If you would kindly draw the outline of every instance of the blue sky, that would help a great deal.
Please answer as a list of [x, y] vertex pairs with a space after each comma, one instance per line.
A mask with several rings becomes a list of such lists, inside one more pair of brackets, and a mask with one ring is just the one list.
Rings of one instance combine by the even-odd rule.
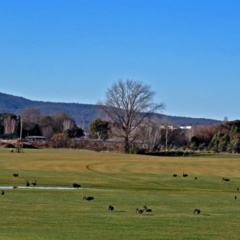
[[155, 91], [154, 102], [165, 102], [166, 108], [162, 113], [167, 115], [208, 118], [223, 120], [226, 115], [229, 120], [240, 119], [239, 113], [240, 71], [240, 0], [234, 0], [96, 0], [0, 0], [0, 92], [35, 100], [58, 102], [70, 102], [96, 104], [99, 100], [103, 100], [107, 89], [120, 79], [129, 79], [139, 81], [149, 86]]

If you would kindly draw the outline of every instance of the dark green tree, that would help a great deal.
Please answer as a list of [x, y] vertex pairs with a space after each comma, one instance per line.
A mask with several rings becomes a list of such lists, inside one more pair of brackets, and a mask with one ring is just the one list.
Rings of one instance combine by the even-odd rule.
[[198, 137], [194, 136], [191, 138], [191, 144], [194, 144], [197, 148], [199, 145], [199, 141]]
[[110, 127], [110, 123], [100, 118], [99, 118], [91, 122], [91, 123], [89, 127], [89, 137], [92, 138], [101, 139], [105, 140], [108, 139], [109, 135]]
[[69, 129], [63, 132], [70, 138], [77, 138], [85, 136], [84, 131], [80, 128], [76, 126], [71, 129]]

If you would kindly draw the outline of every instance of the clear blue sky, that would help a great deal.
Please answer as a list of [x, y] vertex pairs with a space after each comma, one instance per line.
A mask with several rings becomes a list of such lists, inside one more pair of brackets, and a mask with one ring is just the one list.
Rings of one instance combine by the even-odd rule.
[[240, 101], [240, 0], [105, 0], [0, 0], [0, 92], [35, 100], [58, 102], [70, 102], [94, 104], [104, 99], [106, 90], [111, 87], [113, 83], [120, 79], [130, 79], [139, 81], [150, 86], [157, 93], [154, 97], [154, 102], [165, 102], [166, 108], [162, 113], [167, 115], [209, 118], [223, 120], [226, 115], [229, 120], [240, 119], [239, 105]]

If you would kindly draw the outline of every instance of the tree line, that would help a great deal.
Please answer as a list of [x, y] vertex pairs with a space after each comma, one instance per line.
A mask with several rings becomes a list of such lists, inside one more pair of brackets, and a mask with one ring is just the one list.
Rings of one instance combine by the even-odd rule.
[[[195, 126], [188, 129], [181, 129], [178, 125], [173, 125], [167, 119], [163, 120], [159, 120], [158, 118], [152, 118], [152, 119], [144, 122], [136, 129], [134, 131], [134, 139], [130, 136], [129, 152], [139, 152], [144, 151], [148, 152], [165, 151], [180, 150], [189, 149], [195, 151], [211, 151], [219, 152], [240, 153], [240, 122], [239, 120], [220, 123], [211, 125], [199, 126]], [[84, 137], [85, 135], [84, 131], [76, 125], [74, 120], [67, 114], [58, 112], [51, 115], [43, 115], [36, 109], [29, 108], [24, 110], [21, 117], [13, 114], [0, 114], [0, 135], [20, 137], [21, 120], [22, 118], [22, 138], [29, 136], [44, 136], [49, 139], [53, 139], [61, 141], [65, 141], [65, 145], [58, 145], [64, 147], [68, 147], [67, 139], [72, 139]], [[91, 122], [88, 128], [88, 139], [100, 141], [121, 141], [121, 138], [117, 137], [119, 134], [118, 129], [114, 123], [105, 119], [98, 118]]]
[[56, 112], [50, 115], [42, 114], [39, 109], [31, 108], [25, 108], [20, 115], [16, 115], [9, 113], [4, 113], [0, 114], [0, 134], [7, 137], [16, 136], [23, 138], [27, 136], [43, 136], [49, 139], [53, 137], [58, 134], [62, 134], [70, 138], [76, 137], [80, 137], [84, 136], [84, 131], [76, 125], [75, 120], [69, 115], [65, 113], [61, 112]]
[[[200, 126], [195, 126], [189, 129], [183, 129], [171, 123], [167, 117], [163, 119], [159, 119], [156, 114], [165, 109], [165, 103], [153, 103], [153, 97], [156, 93], [151, 90], [150, 86], [142, 84], [141, 82], [130, 80], [119, 80], [110, 87], [106, 92], [105, 99], [97, 103], [100, 112], [105, 114], [105, 118], [97, 118], [90, 123], [88, 130], [88, 138], [103, 141], [122, 142], [122, 150], [126, 153], [144, 151], [152, 152], [153, 151], [168, 151], [176, 149], [207, 150], [211, 150], [223, 152], [240, 152], [240, 120], [230, 122], [226, 121], [210, 125]], [[23, 137], [30, 135], [42, 135], [49, 139], [63, 139], [79, 138], [85, 136], [84, 130], [78, 127], [72, 116], [62, 112], [56, 112], [50, 115], [42, 114], [39, 109], [31, 108], [27, 108], [18, 116], [11, 114], [1, 114], [0, 129], [0, 134], [10, 134], [14, 133]]]

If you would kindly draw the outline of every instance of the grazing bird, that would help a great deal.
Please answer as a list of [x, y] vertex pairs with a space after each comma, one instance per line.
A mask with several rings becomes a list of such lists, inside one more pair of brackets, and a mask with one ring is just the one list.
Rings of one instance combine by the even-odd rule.
[[237, 192], [239, 192], [239, 188], [237, 188]]
[[73, 182], [73, 186], [72, 184], [73, 188], [80, 188], [82, 186], [80, 184], [74, 183]]
[[36, 179], [35, 182], [32, 182], [32, 185], [35, 186], [37, 185]]
[[83, 199], [84, 200], [90, 201], [95, 199], [93, 198], [95, 197], [88, 197], [84, 196]]
[[230, 179], [226, 178], [222, 178], [222, 181], [230, 181]]
[[3, 191], [2, 190], [1, 195], [4, 195], [6, 193]]
[[196, 214], [194, 213], [199, 214], [200, 214], [201, 211], [199, 209], [195, 209], [193, 213]]
[[146, 209], [141, 209], [143, 210], [136, 208], [136, 214], [142, 214], [145, 210]]
[[195, 177], [195, 180], [197, 180], [197, 177]]
[[108, 211], [113, 211], [114, 209], [114, 207], [110, 205], [109, 206]]
[[183, 173], [183, 177], [187, 177], [188, 175], [189, 174], [184, 174], [184, 171]]
[[16, 189], [17, 187], [18, 186], [13, 186], [13, 189]]
[[26, 181], [26, 187], [29, 187], [30, 185], [29, 181]]
[[148, 209], [147, 206], [143, 206], [143, 209], [147, 212], [152, 212], [152, 209]]
[[235, 201], [237, 198], [237, 196], [234, 196]]
[[177, 177], [177, 174], [173, 174], [173, 177]]
[[14, 177], [18, 177], [20, 175], [18, 173], [14, 173], [13, 175]]

